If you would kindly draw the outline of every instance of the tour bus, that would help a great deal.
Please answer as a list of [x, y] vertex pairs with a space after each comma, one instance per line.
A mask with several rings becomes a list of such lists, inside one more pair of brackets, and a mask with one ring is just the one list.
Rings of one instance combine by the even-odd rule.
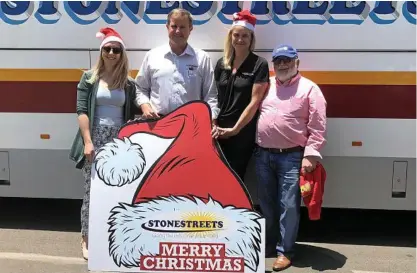
[[[119, 2], [89, 1], [0, 1], [0, 197], [79, 199], [83, 198], [84, 182], [81, 172], [68, 157], [70, 147], [78, 128], [76, 110], [76, 88], [83, 71], [92, 67], [97, 61], [99, 42], [94, 34], [102, 27], [109, 26], [115, 28], [123, 37], [127, 47], [132, 76], [135, 76], [147, 51], [152, 48], [167, 43], [166, 16], [173, 9], [179, 7], [189, 10], [194, 15], [194, 26], [189, 41], [191, 45], [209, 52], [214, 65], [222, 55], [224, 40], [231, 25], [233, 12], [248, 8], [257, 18], [255, 52], [269, 60], [271, 78], [274, 74], [271, 62], [271, 53], [274, 47], [282, 43], [290, 44], [299, 50], [301, 74], [319, 84], [327, 102], [327, 143], [323, 151], [323, 164], [327, 172], [323, 207], [396, 210], [415, 210], [416, 198], [416, 2], [375, 1], [300, 1], [224, 1], [123, 1]], [[245, 181], [254, 203], [257, 204], [256, 177], [251, 161]]]

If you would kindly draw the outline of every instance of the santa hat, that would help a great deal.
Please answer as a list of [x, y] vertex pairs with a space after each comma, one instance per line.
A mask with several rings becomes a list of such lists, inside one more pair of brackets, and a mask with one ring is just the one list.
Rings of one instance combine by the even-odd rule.
[[100, 45], [100, 51], [104, 45], [109, 42], [118, 42], [123, 46], [121, 47], [125, 48], [125, 45], [119, 33], [114, 30], [114, 29], [107, 27], [105, 28], [101, 28], [99, 32], [96, 33], [96, 37], [102, 39], [102, 41]]
[[255, 30], [256, 18], [255, 16], [251, 14], [249, 10], [244, 10], [233, 14], [233, 22], [232, 26], [242, 26], [247, 28], [252, 31], [254, 31]]
[[[251, 200], [243, 183], [230, 167], [224, 157], [219, 151], [217, 144], [211, 137], [211, 128], [210, 107], [204, 102], [191, 102], [181, 107], [155, 122], [134, 121], [121, 128], [118, 137], [119, 148], [113, 143], [106, 144], [98, 151], [96, 159], [96, 168], [99, 178], [109, 185], [125, 185], [137, 179], [144, 166], [144, 158], [139, 145], [131, 141], [137, 133], [147, 133], [163, 138], [173, 139], [172, 145], [159, 158], [142, 178], [131, 203], [121, 203], [112, 209], [109, 221], [109, 252], [117, 266], [139, 267], [141, 255], [159, 255], [159, 245], [151, 243], [159, 232], [139, 228], [152, 219], [165, 219], [169, 216], [179, 220], [193, 213], [203, 216], [205, 212], [212, 217], [226, 221], [222, 230], [216, 230], [216, 241], [225, 243], [227, 256], [242, 257], [247, 267], [256, 272], [260, 262], [261, 228], [259, 220], [261, 216], [253, 210]], [[210, 237], [189, 236], [188, 243], [210, 243]], [[166, 236], [164, 242], [176, 242], [177, 237]], [[162, 232], [158, 235], [167, 235]]]

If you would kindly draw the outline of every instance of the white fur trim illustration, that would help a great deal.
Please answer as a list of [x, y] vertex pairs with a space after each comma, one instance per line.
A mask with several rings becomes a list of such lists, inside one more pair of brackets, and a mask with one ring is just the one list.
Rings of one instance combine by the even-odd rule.
[[97, 175], [104, 183], [110, 186], [116, 186], [121, 187], [134, 181], [139, 178], [143, 171], [146, 163], [142, 148], [139, 144], [130, 142], [130, 139], [125, 137], [123, 140], [115, 138], [113, 142], [110, 142], [102, 146], [97, 153], [95, 158]]
[[250, 30], [254, 31], [255, 28], [254, 25], [251, 24], [246, 21], [242, 20], [238, 21], [234, 21], [232, 26], [242, 26], [248, 28]]
[[114, 36], [110, 36], [106, 38], [102, 41], [102, 42], [100, 46], [100, 51], [101, 49], [106, 43], [111, 42], [118, 42], [122, 44], [123, 48], [125, 48], [125, 44], [124, 43], [119, 37]]
[[258, 221], [261, 217], [258, 213], [245, 209], [239, 209], [232, 206], [223, 207], [220, 203], [211, 199], [206, 203], [198, 198], [191, 199], [186, 197], [174, 196], [157, 198], [136, 204], [119, 203], [119, 206], [113, 208], [108, 222], [109, 226], [109, 252], [116, 265], [128, 267], [138, 267], [140, 262], [140, 255], [150, 255], [155, 256], [159, 254], [159, 246], [155, 242], [155, 236], [164, 236], [164, 242], [175, 242], [179, 239], [170, 233], [154, 231], [150, 231], [146, 229], [139, 228], [149, 220], [158, 219], [175, 219], [182, 220], [186, 216], [195, 213], [202, 214], [206, 213], [216, 218], [224, 221], [224, 228], [220, 230], [205, 232], [204, 236], [200, 236], [196, 233], [192, 236], [193, 232], [181, 233], [184, 236], [191, 236], [186, 241], [190, 243], [209, 243], [214, 240], [208, 234], [216, 236], [215, 243], [225, 243], [226, 247], [226, 255], [230, 257], [240, 257], [244, 258], [245, 266], [256, 272], [259, 265], [259, 259], [261, 243], [261, 226]]

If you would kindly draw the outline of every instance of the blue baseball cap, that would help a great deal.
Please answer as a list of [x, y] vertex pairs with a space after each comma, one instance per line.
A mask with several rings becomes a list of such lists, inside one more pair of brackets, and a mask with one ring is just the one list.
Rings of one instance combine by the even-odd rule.
[[272, 53], [272, 60], [276, 59], [278, 57], [284, 56], [290, 58], [297, 58], [298, 56], [297, 50], [291, 46], [286, 44], [282, 44], [277, 47], [276, 47]]

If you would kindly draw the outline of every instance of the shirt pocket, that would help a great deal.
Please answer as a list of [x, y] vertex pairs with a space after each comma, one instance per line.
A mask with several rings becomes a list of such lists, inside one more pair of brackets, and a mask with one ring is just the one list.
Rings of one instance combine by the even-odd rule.
[[185, 68], [185, 78], [188, 82], [192, 82], [199, 78], [200, 77], [200, 73], [199, 68], [197, 64], [187, 64]]

